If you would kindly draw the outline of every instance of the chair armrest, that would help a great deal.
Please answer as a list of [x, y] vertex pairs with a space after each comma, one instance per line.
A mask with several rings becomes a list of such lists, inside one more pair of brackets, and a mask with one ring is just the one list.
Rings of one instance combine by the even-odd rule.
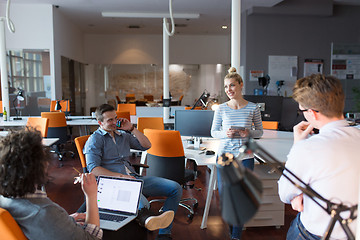
[[149, 168], [149, 166], [145, 164], [137, 163], [132, 164], [133, 168], [134, 166], [135, 172], [139, 174], [140, 173], [140, 169], [141, 167], [144, 168]]

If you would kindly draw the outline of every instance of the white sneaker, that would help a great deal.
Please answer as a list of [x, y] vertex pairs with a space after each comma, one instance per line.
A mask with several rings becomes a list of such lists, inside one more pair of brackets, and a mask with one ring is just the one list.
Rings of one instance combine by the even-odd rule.
[[148, 217], [145, 221], [145, 226], [148, 230], [153, 231], [158, 229], [162, 229], [168, 227], [172, 222], [174, 218], [174, 211], [171, 210], [167, 210], [169, 211], [164, 212], [160, 215], [156, 216], [152, 216]]

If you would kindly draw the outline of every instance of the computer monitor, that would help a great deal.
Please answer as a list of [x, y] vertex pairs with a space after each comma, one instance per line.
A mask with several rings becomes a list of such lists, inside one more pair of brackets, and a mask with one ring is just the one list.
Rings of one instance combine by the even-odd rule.
[[211, 137], [211, 129], [214, 113], [214, 111], [210, 110], [175, 110], [175, 130], [179, 131], [181, 136], [187, 136], [194, 137], [194, 148], [199, 148], [200, 140], [201, 137]]

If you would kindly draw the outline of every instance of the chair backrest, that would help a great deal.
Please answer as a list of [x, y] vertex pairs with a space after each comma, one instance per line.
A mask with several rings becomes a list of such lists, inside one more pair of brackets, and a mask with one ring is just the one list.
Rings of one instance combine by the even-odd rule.
[[163, 118], [161, 117], [140, 117], [138, 118], [137, 119], [137, 129], [141, 132], [143, 133], [145, 128], [153, 129], [164, 130], [164, 125]]
[[278, 129], [279, 122], [275, 121], [262, 121], [263, 129], [276, 130]]
[[129, 111], [116, 111], [117, 117], [118, 118], [125, 118], [129, 120], [129, 122], [130, 120], [131, 122], [130, 113]]
[[48, 118], [30, 117], [27, 119], [27, 123], [26, 126], [30, 126], [41, 132], [42, 137], [47, 137], [48, 127], [49, 123], [49, 119]]
[[[63, 112], [70, 112], [70, 100], [60, 100], [61, 110]], [[60, 112], [60, 110], [55, 110], [56, 104], [58, 100], [52, 100], [50, 106], [50, 112]]]
[[[202, 107], [195, 107], [194, 110], [202, 110]], [[185, 107], [185, 110], [190, 110], [193, 108], [191, 107]]]
[[3, 108], [2, 101], [0, 101], [0, 113], [3, 113]]
[[149, 167], [146, 171], [146, 176], [156, 176], [165, 178], [173, 180], [181, 184], [185, 184], [185, 162], [184, 151], [182, 143], [180, 134], [178, 131], [168, 130], [146, 129], [144, 131], [145, 137], [146, 135], [153, 146], [147, 150], [147, 164]]
[[127, 111], [130, 112], [130, 115], [136, 115], [136, 104], [118, 104], [117, 107], [117, 111], [119, 112], [123, 111]]
[[48, 118], [49, 120], [47, 137], [54, 138], [59, 138], [58, 144], [59, 143], [60, 144], [64, 143], [68, 140], [67, 133], [67, 125], [66, 121], [65, 114], [64, 112], [42, 112], [41, 115], [42, 118]]
[[84, 173], [88, 172], [86, 166], [87, 166], [86, 161], [85, 155], [83, 153], [83, 149], [86, 142], [90, 136], [91, 135], [84, 135], [86, 136], [81, 136], [74, 139], [75, 143], [79, 156], [83, 170]]
[[154, 101], [154, 99], [153, 95], [144, 95], [144, 99], [146, 99], [148, 101]]
[[152, 147], [147, 150], [147, 165], [149, 165], [146, 174], [149, 176], [156, 176], [165, 178], [173, 180], [181, 184], [185, 184], [185, 162], [184, 151], [182, 142], [180, 134], [178, 131], [168, 130], [144, 129], [144, 133], [148, 138], [152, 145]]
[[2, 208], [0, 208], [0, 239], [13, 240], [24, 240], [28, 239], [26, 237], [14, 219], [8, 211]]
[[136, 100], [135, 94], [126, 94], [126, 98], [125, 96], [126, 100], [126, 102], [128, 102], [132, 100]]
[[118, 104], [121, 102], [121, 98], [120, 100], [119, 96], [116, 95], [116, 99]]

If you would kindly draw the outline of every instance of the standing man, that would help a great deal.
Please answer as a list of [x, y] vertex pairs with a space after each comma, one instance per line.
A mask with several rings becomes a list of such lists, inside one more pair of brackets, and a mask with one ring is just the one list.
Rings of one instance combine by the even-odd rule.
[[[182, 188], [177, 182], [163, 178], [151, 176], [139, 176], [129, 162], [130, 149], [135, 149], [144, 151], [151, 147], [151, 143], [144, 134], [139, 131], [126, 119], [118, 119], [121, 122], [120, 127], [117, 127], [117, 117], [115, 109], [111, 105], [103, 104], [98, 107], [95, 112], [97, 120], [100, 126], [89, 138], [84, 147], [84, 153], [86, 157], [87, 166], [88, 170], [96, 176], [103, 175], [130, 178], [135, 178], [142, 179], [144, 183], [139, 209], [138, 219], [144, 224], [147, 229], [152, 230], [160, 229], [159, 234], [156, 239], [160, 240], [171, 239], [171, 235], [172, 221], [182, 195]], [[156, 217], [150, 215], [149, 210], [149, 204], [145, 196], [163, 196], [167, 197], [163, 207], [164, 213]]]
[[[358, 204], [359, 188], [360, 164], [359, 158], [360, 154], [360, 130], [354, 127], [350, 127], [343, 116], [344, 104], [344, 94], [340, 81], [334, 77], [316, 74], [297, 80], [293, 90], [293, 99], [299, 103], [299, 110], [304, 114], [305, 120], [294, 127], [294, 144], [289, 154], [285, 167], [326, 199], [336, 202], [341, 202], [352, 206]], [[291, 204], [293, 209], [299, 211], [297, 216], [292, 223], [287, 234], [287, 240], [314, 239], [320, 239], [330, 222], [331, 216], [286, 179], [283, 175], [279, 181], [279, 193], [281, 200], [285, 203]], [[331, 235], [332, 239], [346, 239], [345, 233], [339, 224], [336, 224]], [[355, 236], [356, 220], [348, 225]], [[312, 135], [314, 127], [320, 130], [318, 135]]]

